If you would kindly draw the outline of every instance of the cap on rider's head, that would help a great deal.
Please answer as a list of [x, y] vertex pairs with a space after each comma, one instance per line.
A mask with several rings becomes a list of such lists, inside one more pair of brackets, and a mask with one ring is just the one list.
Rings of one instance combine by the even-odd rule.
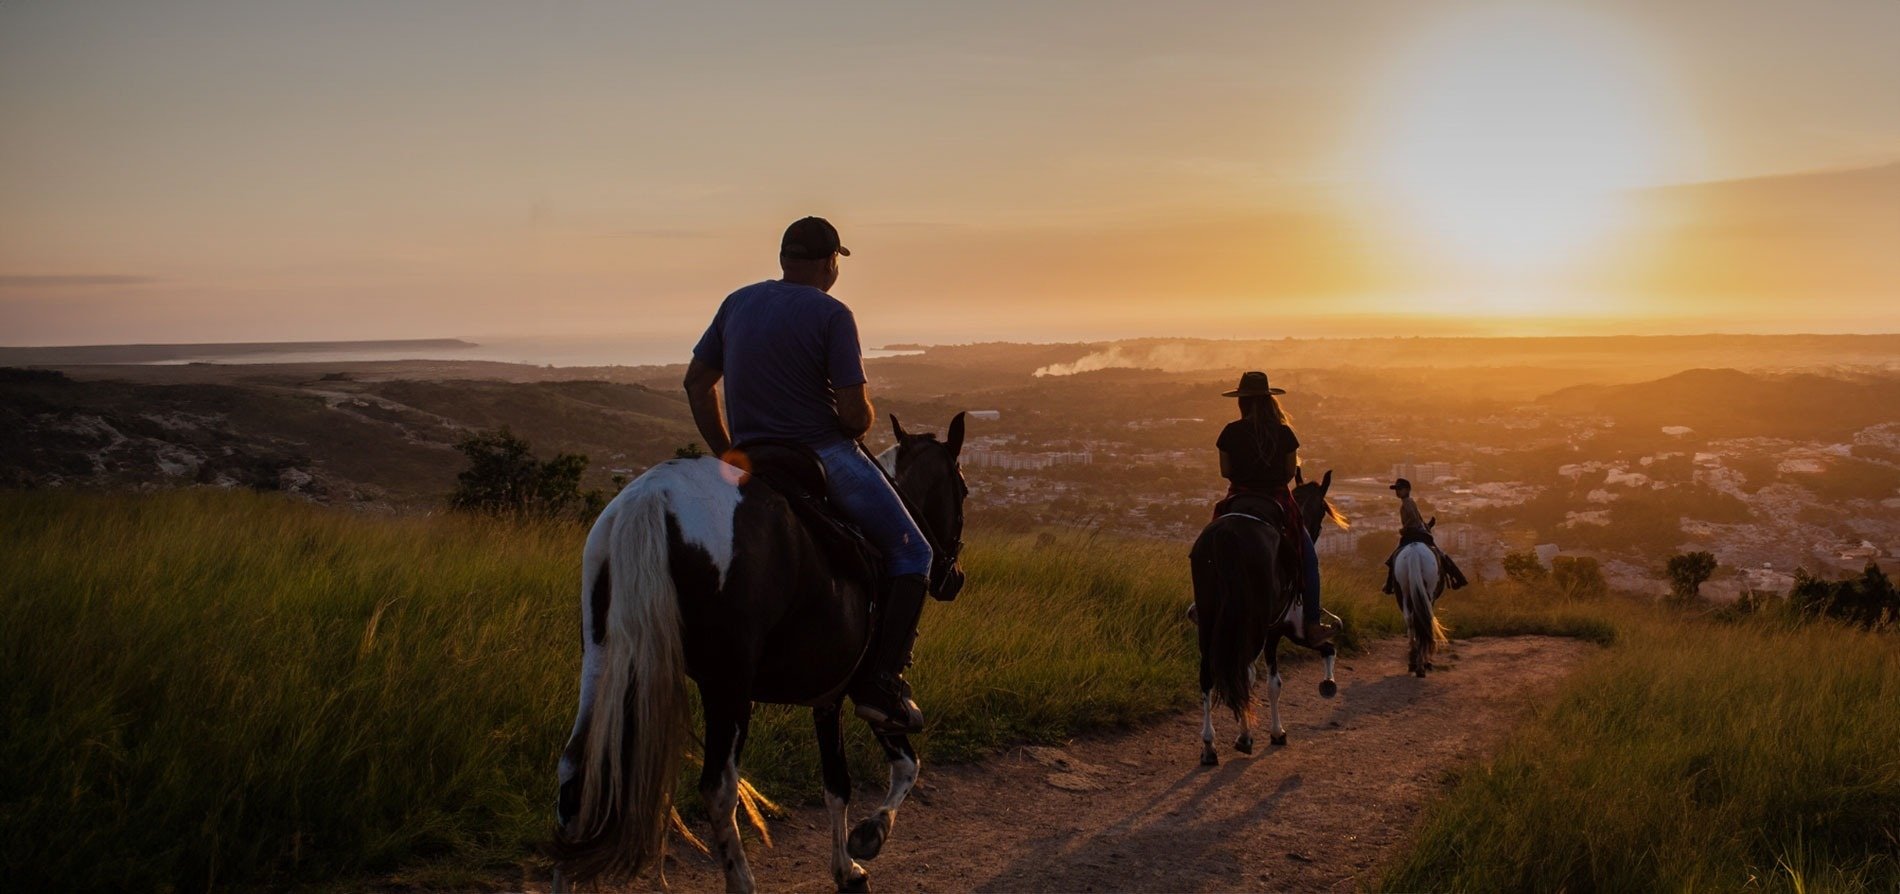
[[808, 216], [795, 221], [786, 229], [781, 242], [781, 257], [786, 259], [807, 260], [827, 260], [834, 254], [848, 257], [852, 253], [842, 245], [837, 229], [825, 219], [813, 216]]
[[1398, 478], [1395, 483], [1389, 486], [1389, 489], [1396, 490], [1407, 489], [1411, 489], [1411, 484], [1407, 478]]

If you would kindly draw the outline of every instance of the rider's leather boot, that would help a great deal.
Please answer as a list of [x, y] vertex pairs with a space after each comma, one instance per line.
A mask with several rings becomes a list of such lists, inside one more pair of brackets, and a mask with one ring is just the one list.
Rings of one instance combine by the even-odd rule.
[[1441, 558], [1448, 578], [1449, 588], [1453, 590], [1458, 590], [1468, 585], [1468, 580], [1450, 556], [1441, 554]]
[[869, 722], [877, 731], [889, 734], [920, 733], [925, 725], [923, 715], [911, 696], [911, 689], [901, 672], [910, 664], [912, 647], [928, 588], [928, 577], [921, 575], [905, 575], [892, 581], [874, 632], [874, 639], [867, 666], [861, 670], [851, 692], [855, 713]]

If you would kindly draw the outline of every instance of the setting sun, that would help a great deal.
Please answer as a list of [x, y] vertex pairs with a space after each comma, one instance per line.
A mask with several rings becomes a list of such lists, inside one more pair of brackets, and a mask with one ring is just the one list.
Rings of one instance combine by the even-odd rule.
[[1452, 21], [1422, 39], [1391, 67], [1370, 133], [1371, 172], [1384, 202], [1397, 206], [1389, 226], [1427, 233], [1430, 245], [1453, 253], [1451, 260], [1497, 272], [1541, 271], [1574, 259], [1623, 224], [1622, 192], [1655, 177], [1658, 151], [1653, 105], [1657, 80], [1642, 64], [1640, 48], [1602, 23], [1575, 13], [1535, 9], [1498, 11]]

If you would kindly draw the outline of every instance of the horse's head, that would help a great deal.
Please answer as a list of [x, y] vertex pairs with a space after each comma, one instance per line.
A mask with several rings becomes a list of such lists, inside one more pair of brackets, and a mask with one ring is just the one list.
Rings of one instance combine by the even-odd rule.
[[1330, 488], [1333, 473], [1328, 469], [1320, 482], [1304, 481], [1296, 470], [1296, 485], [1293, 491], [1294, 498], [1301, 511], [1301, 520], [1313, 540], [1317, 542], [1323, 522], [1329, 518], [1343, 529], [1351, 526], [1346, 516], [1327, 499], [1326, 495]]
[[964, 524], [964, 504], [969, 492], [960, 467], [959, 457], [965, 434], [965, 414], [960, 412], [952, 419], [943, 440], [933, 433], [912, 433], [905, 431], [895, 414], [890, 417], [896, 442], [890, 470], [901, 493], [920, 516], [916, 520], [930, 539], [934, 556], [931, 577], [931, 589], [939, 598], [952, 599], [963, 584], [963, 576], [959, 562]]

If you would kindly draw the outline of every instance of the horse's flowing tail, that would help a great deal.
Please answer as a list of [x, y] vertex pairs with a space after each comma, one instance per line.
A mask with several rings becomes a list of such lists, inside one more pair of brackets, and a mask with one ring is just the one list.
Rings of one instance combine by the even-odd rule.
[[1238, 534], [1232, 522], [1210, 528], [1194, 553], [1196, 591], [1206, 589], [1212, 600], [1199, 599], [1202, 604], [1199, 622], [1208, 631], [1202, 640], [1206, 650], [1212, 691], [1217, 702], [1231, 709], [1237, 721], [1251, 726], [1253, 706], [1251, 668], [1262, 647], [1262, 630], [1271, 621], [1263, 616], [1269, 609], [1260, 602], [1273, 585], [1271, 570], [1264, 571], [1265, 580], [1255, 579], [1267, 560], [1258, 554], [1259, 545], [1246, 543]]
[[1437, 559], [1427, 551], [1426, 560], [1405, 562], [1400, 580], [1402, 598], [1406, 601], [1405, 610], [1410, 634], [1418, 649], [1420, 662], [1430, 663], [1435, 656], [1437, 645], [1447, 640], [1442, 626], [1435, 617], [1433, 598], [1439, 582]]
[[[661, 856], [689, 720], [679, 603], [668, 560], [667, 496], [655, 488], [632, 497], [619, 512], [600, 519], [608, 530], [591, 535], [584, 570], [583, 604], [600, 643], [585, 645], [589, 652], [598, 649], [598, 676], [576, 732], [578, 807], [557, 830], [549, 851], [559, 868], [575, 881], [636, 875]], [[609, 598], [603, 615], [599, 604], [603, 595]]]

